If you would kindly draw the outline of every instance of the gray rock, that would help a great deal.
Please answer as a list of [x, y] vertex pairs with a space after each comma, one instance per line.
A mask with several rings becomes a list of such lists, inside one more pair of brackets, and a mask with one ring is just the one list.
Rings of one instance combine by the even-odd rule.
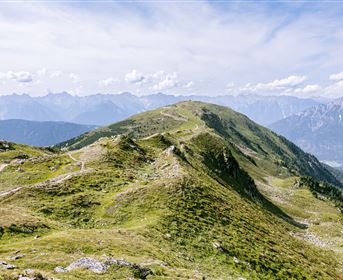
[[108, 266], [99, 261], [95, 259], [89, 258], [82, 258], [70, 264], [68, 267], [64, 268], [65, 271], [71, 271], [78, 268], [83, 268], [92, 271], [96, 273], [103, 273], [107, 271], [108, 267]]
[[145, 268], [133, 263], [128, 262], [124, 260], [119, 260], [112, 258], [107, 258], [105, 262], [105, 264], [110, 266], [111, 265], [115, 264], [116, 265], [129, 267], [134, 270], [140, 274], [141, 278], [145, 279], [149, 274], [152, 274], [152, 272], [149, 268]]
[[57, 169], [57, 167], [55, 166], [53, 166], [49, 168], [51, 171], [55, 172]]
[[16, 254], [7, 258], [11, 260], [16, 260], [21, 258], [25, 256], [25, 254]]
[[33, 269], [26, 269], [25, 272], [25, 274], [30, 274], [28, 275], [33, 274], [35, 273], [35, 270]]
[[239, 259], [235, 257], [233, 257], [234, 264], [235, 262], [236, 264], [240, 263]]
[[34, 280], [37, 278], [33, 278], [25, 276], [19, 276], [18, 280]]
[[0, 260], [0, 269], [9, 269], [7, 270], [11, 269], [15, 269], [17, 266], [10, 264], [9, 264], [5, 262]]
[[106, 272], [109, 268], [109, 267], [113, 265], [124, 266], [128, 267], [134, 270], [139, 273], [141, 278], [144, 279], [150, 274], [152, 274], [152, 272], [149, 268], [145, 268], [133, 263], [124, 260], [120, 260], [112, 258], [106, 258], [104, 262], [101, 262], [95, 259], [89, 258], [82, 258], [78, 260], [70, 264], [70, 265], [65, 268], [59, 266], [54, 269], [55, 272], [60, 273], [68, 272], [73, 270], [79, 268], [87, 269], [96, 273], [102, 273]]
[[57, 273], [61, 273], [68, 272], [68, 270], [61, 266], [56, 266], [58, 267], [55, 267], [54, 271]]

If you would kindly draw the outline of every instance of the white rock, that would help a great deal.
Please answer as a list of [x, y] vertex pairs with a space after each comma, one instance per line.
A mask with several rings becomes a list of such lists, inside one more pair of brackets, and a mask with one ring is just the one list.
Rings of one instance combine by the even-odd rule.
[[58, 267], [55, 267], [54, 271], [57, 273], [61, 273], [68, 272], [68, 270], [60, 266], [56, 266]]

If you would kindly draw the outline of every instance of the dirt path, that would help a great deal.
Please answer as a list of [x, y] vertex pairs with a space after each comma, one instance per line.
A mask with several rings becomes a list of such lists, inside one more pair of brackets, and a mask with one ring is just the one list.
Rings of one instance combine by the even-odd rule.
[[16, 192], [20, 190], [21, 189], [23, 188], [21, 187], [17, 187], [15, 188], [7, 191], [1, 192], [0, 193], [0, 197], [2, 197]]
[[86, 170], [85, 163], [84, 161], [76, 159], [71, 153], [68, 153], [68, 156], [80, 166], [80, 170], [81, 172]]
[[9, 164], [0, 164], [0, 172], [4, 170]]
[[182, 121], [186, 121], [184, 122], [188, 121], [188, 118], [180, 116], [180, 117], [167, 113], [163, 111], [161, 111], [161, 115], [162, 115], [175, 119], [173, 120]]
[[0, 166], [0, 172], [1, 172], [8, 166], [14, 162], [16, 161], [14, 160], [13, 160], [8, 163], [1, 163]]
[[7, 191], [1, 192], [0, 193], [0, 197], [2, 197], [15, 193], [25, 187], [33, 188], [45, 186], [47, 184], [58, 184], [62, 182], [71, 178], [71, 177], [87, 173], [93, 171], [93, 169], [91, 168], [87, 168], [84, 161], [78, 160], [69, 153], [68, 154], [68, 155], [74, 162], [80, 166], [80, 170], [63, 174], [58, 175], [45, 181], [29, 185], [21, 186], [12, 189]]

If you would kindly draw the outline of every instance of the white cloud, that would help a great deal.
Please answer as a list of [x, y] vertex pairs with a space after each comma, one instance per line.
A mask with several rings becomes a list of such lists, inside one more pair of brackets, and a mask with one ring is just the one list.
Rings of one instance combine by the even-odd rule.
[[117, 78], [110, 77], [106, 79], [104, 79], [99, 81], [99, 86], [104, 87], [105, 87], [115, 84], [119, 83], [121, 81]]
[[226, 88], [229, 89], [235, 88], [233, 87], [236, 85], [232, 82], [230, 82], [226, 84]]
[[77, 74], [73, 73], [69, 73], [69, 75], [68, 75], [71, 80], [75, 83], [79, 83], [81, 81], [79, 76]]
[[57, 70], [52, 72], [51, 71], [50, 78], [56, 78], [61, 77], [63, 73], [62, 72], [62, 71]]
[[302, 88], [298, 88], [293, 91], [296, 93], [302, 93], [307, 94], [319, 92], [322, 88], [322, 87], [316, 84], [311, 84], [313, 85], [306, 85], [306, 86]]
[[194, 86], [194, 82], [193, 81], [189, 81], [188, 83], [184, 85], [184, 88], [192, 88]]
[[341, 97], [343, 96], [343, 80], [340, 80], [335, 83], [328, 86], [324, 89], [325, 96], [328, 97], [336, 98]]
[[[130, 72], [125, 75], [124, 80], [128, 83], [129, 83], [141, 86], [150, 85], [152, 84], [149, 89], [163, 91], [161, 90], [166, 90], [174, 88], [179, 86], [179, 82], [177, 73], [176, 72], [170, 73], [168, 73], [162, 70], [155, 72], [151, 74], [147, 73], [144, 74], [134, 69]], [[186, 86], [191, 87], [193, 84], [193, 82], [190, 82], [186, 84]]]
[[9, 71], [6, 73], [0, 73], [0, 80], [4, 81], [8, 80], [9, 82], [10, 80], [15, 81], [19, 83], [31, 83], [33, 80], [33, 76], [30, 72], [24, 71], [15, 72], [13, 71]]
[[179, 84], [178, 77], [176, 72], [175, 72], [171, 74], [167, 74], [163, 80], [158, 83], [154, 85], [153, 85], [152, 89], [155, 90], [165, 90], [174, 88], [178, 86]]
[[47, 73], [47, 69], [46, 68], [42, 68], [37, 71], [37, 75], [41, 77], [41, 76], [45, 76]]
[[340, 72], [335, 74], [330, 75], [329, 79], [333, 81], [338, 81], [343, 80], [343, 71]]
[[148, 76], [151, 77], [153, 79], [158, 79], [156, 80], [160, 79], [164, 79], [162, 78], [166, 75], [165, 71], [162, 70], [158, 71]]
[[[68, 73], [75, 73], [82, 78], [81, 83], [86, 94], [97, 92], [102, 85], [98, 82], [106, 77], [122, 77], [128, 72], [127, 83], [118, 84], [118, 90], [135, 90], [135, 85], [141, 85], [142, 94], [148, 93], [153, 84], [156, 88], [169, 87], [173, 82], [164, 78], [166, 74], [156, 70], [163, 69], [168, 73], [178, 72], [180, 77], [186, 77], [188, 81], [198, 81], [195, 94], [217, 94], [229, 89], [225, 87], [228, 77], [238, 85], [253, 81], [245, 90], [268, 91], [285, 91], [302, 86], [285, 85], [283, 79], [270, 82], [256, 84], [260, 81], [272, 81], [274, 77], [287, 77], [291, 73], [311, 73], [311, 81], [322, 80], [323, 74], [326, 78], [342, 69], [343, 61], [341, 51], [343, 47], [343, 17], [336, 16], [334, 5], [323, 8], [320, 12], [307, 6], [297, 10], [297, 16], [294, 16], [294, 9], [268, 8], [269, 2], [258, 5], [241, 4], [220, 6], [210, 1], [199, 1], [195, 10], [193, 2], [180, 5], [161, 3], [156, 4], [138, 2], [138, 8], [114, 2], [103, 5], [94, 1], [86, 5], [73, 5], [64, 1], [52, 4], [44, 2], [40, 5], [23, 5], [19, 3], [3, 4], [0, 10], [0, 35], [1, 39], [0, 72], [7, 73], [9, 64], [13, 70], [23, 69], [34, 74], [32, 78], [42, 81], [37, 86], [27, 81], [31, 79], [18, 79], [30, 84], [33, 94], [45, 93], [47, 88], [62, 90], [73, 88], [72, 80], [68, 77]], [[22, 91], [21, 85], [25, 82], [13, 82], [1, 84], [0, 93]], [[59, 69], [41, 76], [37, 72], [43, 65], [48, 69]], [[178, 94], [189, 93], [188, 88], [179, 86]], [[143, 74], [129, 72], [133, 69], [139, 69]], [[145, 73], [156, 73], [151, 77]], [[284, 5], [294, 7], [292, 3]], [[179, 84], [186, 84], [180, 79]]]
[[127, 83], [131, 83], [138, 84], [143, 82], [145, 78], [142, 73], [139, 72], [135, 69], [132, 70], [132, 71], [126, 74], [124, 78]]
[[249, 83], [244, 86], [244, 87], [240, 88], [240, 91], [258, 92], [273, 91], [275, 92], [280, 91], [285, 91], [294, 89], [302, 84], [306, 79], [307, 81], [307, 76], [300, 76], [292, 75], [290, 76], [282, 79], [278, 79], [268, 83], [258, 83], [254, 85], [253, 85]]
[[228, 82], [230, 83], [227, 83], [225, 87], [225, 91], [229, 92], [230, 93], [236, 93], [234, 92], [235, 90], [235, 84], [232, 82]]
[[269, 83], [260, 83], [255, 86], [256, 89], [259, 90], [273, 90], [286, 89], [290, 87], [293, 87], [301, 85], [307, 78], [306, 76], [297, 76], [293, 75], [283, 79], [275, 80]]

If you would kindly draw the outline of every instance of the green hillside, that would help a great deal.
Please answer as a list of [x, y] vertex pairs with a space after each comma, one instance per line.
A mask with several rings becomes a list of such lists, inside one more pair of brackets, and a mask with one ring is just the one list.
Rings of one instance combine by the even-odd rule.
[[290, 141], [255, 123], [243, 115], [225, 107], [199, 102], [192, 102], [183, 102], [156, 110], [140, 114], [118, 123], [86, 133], [80, 136], [58, 145], [58, 147], [70, 149], [78, 149], [95, 142], [98, 138], [122, 134], [135, 138], [146, 137], [155, 133], [162, 133], [168, 131], [176, 132], [180, 134], [192, 134], [194, 131], [187, 131], [187, 129], [197, 128], [197, 134], [200, 131], [209, 131], [222, 138], [225, 143], [232, 146], [233, 152], [241, 154], [252, 162], [257, 159], [263, 169], [267, 168], [269, 173], [280, 176], [286, 176], [300, 174], [313, 176], [320, 180], [324, 180], [337, 185], [341, 185], [339, 181], [313, 156], [304, 152]]
[[[14, 192], [0, 193], [0, 271], [5, 279], [18, 279], [19, 274], [38, 279], [56, 278], [61, 279], [309, 279], [342, 279], [343, 239], [340, 233], [343, 229], [342, 216], [336, 204], [341, 198], [338, 192], [334, 202], [322, 191], [316, 196], [310, 191], [320, 187], [315, 181], [326, 181], [325, 186], [335, 187], [328, 183], [339, 184], [334, 176], [315, 159], [284, 139], [254, 123], [244, 116], [226, 108], [198, 102], [184, 102], [138, 115], [125, 121], [86, 134], [59, 145], [70, 150], [63, 153], [50, 152], [46, 157], [60, 162], [60, 173], [25, 184], [19, 181], [20, 190], [4, 182]], [[1, 176], [14, 174], [13, 167], [17, 162], [11, 162], [0, 172]], [[4, 150], [0, 154], [4, 159], [12, 151]], [[37, 159], [29, 156], [23, 164]], [[304, 180], [302, 176], [314, 176], [312, 180]], [[15, 265], [11, 270], [5, 265]], [[23, 145], [21, 149], [31, 149]]]

